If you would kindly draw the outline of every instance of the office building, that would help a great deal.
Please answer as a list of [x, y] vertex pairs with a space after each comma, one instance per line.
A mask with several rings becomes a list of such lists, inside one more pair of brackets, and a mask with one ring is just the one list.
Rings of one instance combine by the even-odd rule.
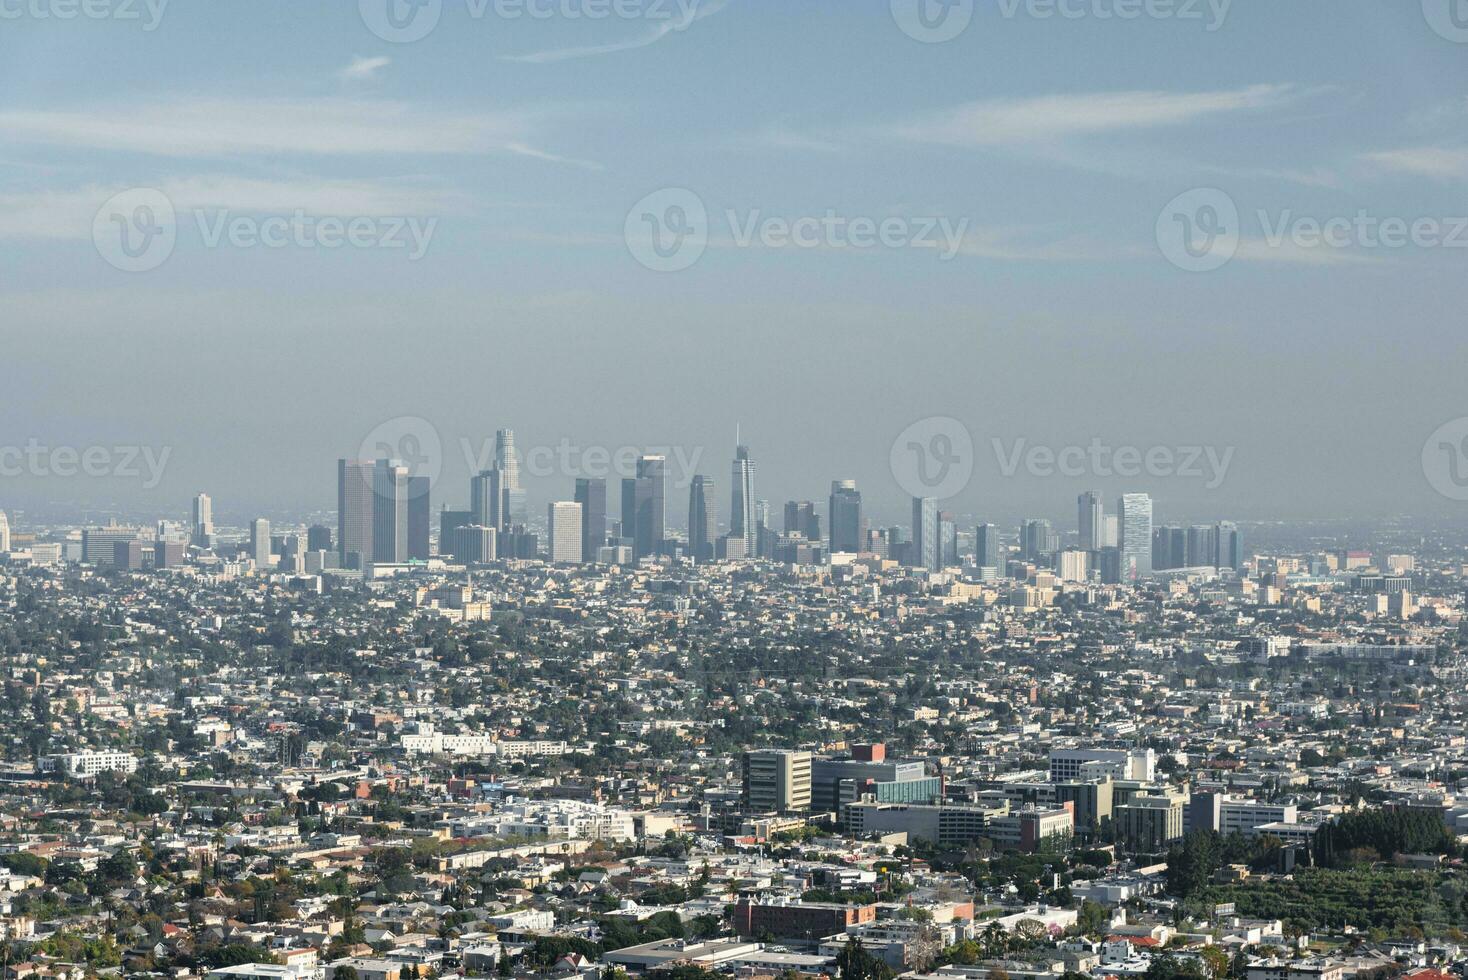
[[431, 557], [430, 538], [431, 525], [430, 480], [425, 475], [408, 478], [407, 487], [407, 556], [409, 560], [426, 561]]
[[784, 509], [784, 530], [786, 535], [799, 535], [810, 541], [822, 541], [823, 537], [815, 503], [810, 501], [788, 501]]
[[853, 480], [833, 481], [828, 504], [829, 550], [832, 554], [843, 553], [858, 553], [866, 550], [863, 542], [862, 497]]
[[1217, 567], [1238, 570], [1243, 568], [1242, 543], [1239, 530], [1236, 524], [1229, 522], [1221, 522], [1216, 526]]
[[112, 566], [117, 570], [124, 571], [141, 571], [144, 566], [144, 542], [140, 539], [134, 538], [127, 540], [115, 542]]
[[913, 540], [908, 564], [914, 567], [935, 571], [941, 570], [937, 499], [928, 497], [912, 499], [912, 526]]
[[548, 504], [547, 522], [548, 530], [548, 561], [562, 563], [579, 563], [583, 560], [584, 546], [582, 531], [582, 505], [574, 501], [559, 501]]
[[952, 514], [940, 511], [938, 525], [939, 547], [940, 554], [939, 558], [940, 568], [949, 568], [960, 565], [958, 547], [958, 528]]
[[1089, 576], [1091, 551], [1077, 549], [1062, 551], [1056, 557], [1056, 572], [1063, 581], [1072, 582], [1085, 582]]
[[1185, 798], [1180, 790], [1168, 790], [1150, 794], [1133, 795], [1126, 803], [1113, 807], [1113, 825], [1117, 841], [1130, 851], [1140, 853], [1158, 853], [1166, 850], [1171, 843], [1182, 838], [1184, 833], [1184, 814]]
[[1004, 568], [1003, 554], [1000, 543], [999, 529], [995, 524], [984, 523], [977, 526], [975, 532], [975, 562], [977, 567], [1000, 570]]
[[1102, 538], [1104, 527], [1104, 510], [1100, 493], [1096, 491], [1088, 491], [1078, 496], [1079, 549], [1086, 551], [1098, 551], [1102, 546]]
[[577, 478], [574, 499], [582, 507], [582, 561], [588, 563], [597, 562], [599, 551], [607, 542], [607, 512], [606, 508], [607, 486], [605, 478]]
[[331, 529], [327, 526], [317, 524], [308, 528], [307, 535], [307, 551], [330, 551], [333, 547], [333, 537]]
[[262, 569], [272, 566], [272, 546], [270, 532], [270, 522], [262, 518], [256, 518], [250, 524], [249, 553], [257, 569]]
[[1195, 525], [1187, 529], [1185, 549], [1186, 567], [1203, 567], [1208, 566], [1217, 567], [1218, 563], [1217, 531], [1215, 527], [1207, 525]]
[[11, 550], [11, 537], [8, 519], [4, 511], [0, 511], [0, 554], [7, 553]]
[[473, 524], [456, 527], [454, 531], [453, 552], [457, 560], [470, 564], [481, 564], [496, 561], [498, 557], [498, 543], [499, 533], [497, 528]]
[[192, 513], [192, 524], [191, 543], [198, 548], [207, 549], [213, 546], [214, 527], [212, 519], [212, 500], [207, 494], [200, 492], [193, 498]]
[[662, 456], [643, 456], [637, 460], [635, 477], [623, 479], [622, 512], [623, 536], [631, 541], [634, 561], [659, 554], [665, 536], [665, 492], [666, 458]]
[[741, 445], [736, 447], [736, 456], [732, 466], [730, 535], [744, 539], [744, 556], [751, 557], [758, 555], [758, 528], [761, 523], [755, 509], [756, 505], [754, 486], [754, 465], [746, 446]]
[[883, 803], [930, 803], [942, 797], [942, 778], [928, 775], [921, 761], [887, 761], [884, 744], [855, 745], [847, 757], [813, 759], [811, 765], [811, 809], [816, 812], [841, 813], [843, 805], [867, 798]]
[[340, 567], [346, 569], [361, 569], [373, 559], [374, 507], [374, 478], [375, 464], [369, 461], [340, 459], [338, 465], [338, 522], [337, 543]]
[[689, 507], [689, 555], [695, 562], [702, 563], [714, 560], [717, 540], [716, 513], [717, 506], [714, 480], [701, 475], [695, 475], [690, 486]]
[[501, 475], [500, 497], [502, 510], [499, 526], [506, 528], [513, 528], [525, 525], [528, 520], [527, 497], [521, 483], [518, 456], [515, 446], [513, 430], [501, 429], [496, 432], [496, 455], [495, 468]]
[[810, 810], [812, 797], [812, 757], [810, 752], [767, 749], [744, 752], [742, 769], [742, 801], [746, 810], [753, 812], [802, 812]]
[[784, 900], [762, 901], [745, 898], [734, 906], [731, 917], [735, 932], [744, 937], [772, 936], [779, 939], [812, 941], [833, 935], [844, 935], [850, 928], [876, 922], [877, 905], [852, 905]]
[[1133, 583], [1150, 576], [1152, 572], [1152, 499], [1146, 494], [1123, 494], [1118, 503], [1118, 522], [1120, 578], [1124, 583]]
[[405, 562], [408, 556], [408, 467], [397, 461], [383, 459], [376, 462], [374, 469], [372, 512], [373, 539], [372, 562], [382, 564], [395, 564]]
[[1059, 550], [1059, 535], [1054, 529], [1050, 521], [1042, 519], [1031, 519], [1024, 522], [1020, 530], [1020, 557], [1029, 561], [1047, 560]]
[[1157, 757], [1154, 749], [1053, 749], [1049, 754], [1049, 773], [1052, 782], [1066, 782], [1105, 775], [1117, 780], [1153, 781], [1156, 775]]
[[113, 567], [116, 553], [115, 546], [117, 542], [133, 540], [139, 536], [135, 528], [123, 528], [114, 524], [106, 527], [87, 528], [82, 531], [81, 561], [101, 567]]

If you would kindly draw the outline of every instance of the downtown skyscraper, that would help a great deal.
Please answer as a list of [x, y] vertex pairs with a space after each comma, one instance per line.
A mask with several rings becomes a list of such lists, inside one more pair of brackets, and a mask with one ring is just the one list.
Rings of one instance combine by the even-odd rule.
[[1104, 512], [1101, 495], [1098, 491], [1087, 491], [1078, 496], [1078, 516], [1079, 546], [1082, 551], [1099, 551], [1102, 546], [1102, 539], [1104, 527]]
[[1119, 539], [1118, 559], [1120, 580], [1124, 582], [1135, 582], [1152, 574], [1153, 568], [1153, 510], [1151, 497], [1146, 494], [1125, 494], [1120, 497], [1117, 508], [1119, 521], [1118, 531]]
[[715, 559], [717, 535], [717, 506], [715, 481], [702, 475], [695, 475], [690, 486], [689, 507], [689, 554], [695, 562], [702, 563]]
[[909, 565], [933, 571], [941, 570], [941, 546], [939, 536], [939, 519], [938, 502], [935, 497], [912, 498], [912, 512], [913, 536]]
[[374, 559], [374, 479], [375, 463], [371, 461], [340, 459], [338, 463], [338, 526], [337, 543], [340, 565], [343, 569], [361, 569]]
[[858, 553], [864, 550], [862, 538], [862, 496], [852, 479], [832, 482], [828, 505], [829, 549], [831, 553]]
[[409, 468], [399, 461], [382, 459], [376, 461], [373, 472], [372, 559], [373, 563], [394, 564], [405, 562], [408, 557], [408, 494]]
[[496, 434], [495, 468], [500, 474], [500, 495], [502, 510], [500, 517], [500, 525], [506, 529], [527, 524], [528, 514], [526, 493], [521, 484], [518, 457], [515, 447], [513, 429], [500, 429]]
[[730, 537], [743, 538], [746, 557], [754, 557], [758, 552], [758, 529], [760, 524], [756, 511], [756, 502], [754, 484], [754, 463], [750, 458], [748, 447], [739, 444], [732, 466]]
[[607, 486], [605, 478], [577, 478], [574, 499], [582, 508], [582, 562], [592, 563], [598, 560], [600, 549], [607, 543]]
[[193, 498], [192, 513], [192, 531], [191, 540], [193, 545], [200, 548], [212, 548], [214, 529], [212, 518], [212, 500], [206, 493], [200, 492]]
[[658, 554], [665, 538], [666, 505], [665, 501], [666, 457], [659, 455], [646, 455], [639, 458], [636, 465], [636, 477], [624, 478], [622, 489], [622, 506], [623, 536], [631, 540], [634, 561]]

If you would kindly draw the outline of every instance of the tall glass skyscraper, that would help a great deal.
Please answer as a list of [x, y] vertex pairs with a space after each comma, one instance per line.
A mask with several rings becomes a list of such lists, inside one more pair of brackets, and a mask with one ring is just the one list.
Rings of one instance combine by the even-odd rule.
[[697, 474], [692, 480], [689, 499], [689, 554], [698, 563], [714, 560], [717, 534], [715, 484], [713, 479]]
[[1002, 570], [1002, 564], [999, 529], [997, 525], [986, 523], [977, 525], [975, 533], [975, 557], [976, 565], [981, 568], [987, 567]]
[[933, 571], [941, 570], [941, 547], [939, 539], [939, 521], [938, 502], [935, 497], [913, 498], [912, 509], [913, 539], [910, 564], [915, 567], [923, 568]]
[[528, 519], [526, 493], [521, 485], [518, 464], [518, 456], [515, 448], [513, 430], [501, 429], [496, 432], [496, 456], [495, 467], [501, 475], [501, 486], [500, 491], [503, 509], [501, 524], [506, 527], [524, 525]]
[[1096, 491], [1087, 491], [1078, 497], [1079, 548], [1088, 551], [1098, 551], [1102, 546], [1102, 537], [1104, 521], [1104, 511], [1100, 493]]
[[359, 569], [374, 558], [373, 532], [374, 528], [374, 475], [375, 465], [372, 461], [340, 459], [338, 465], [338, 528], [337, 543], [341, 568]]
[[408, 557], [408, 494], [409, 468], [398, 461], [382, 459], [376, 462], [374, 472], [372, 511], [372, 560], [379, 563], [394, 564], [406, 561]]
[[862, 525], [862, 496], [856, 487], [855, 480], [833, 481], [828, 507], [829, 537], [829, 550], [833, 553], [858, 553], [864, 549], [861, 539]]
[[576, 480], [575, 501], [582, 505], [582, 561], [596, 562], [600, 549], [606, 544], [607, 531], [606, 514], [607, 483], [605, 479], [595, 478], [580, 478]]
[[1153, 537], [1152, 530], [1153, 508], [1150, 496], [1146, 494], [1124, 494], [1118, 501], [1119, 567], [1121, 582], [1133, 582], [1152, 575], [1152, 560]]
[[746, 556], [751, 557], [757, 555], [759, 522], [755, 511], [756, 501], [754, 490], [754, 463], [750, 458], [748, 448], [741, 445], [736, 447], [736, 456], [732, 466], [730, 535], [744, 539]]

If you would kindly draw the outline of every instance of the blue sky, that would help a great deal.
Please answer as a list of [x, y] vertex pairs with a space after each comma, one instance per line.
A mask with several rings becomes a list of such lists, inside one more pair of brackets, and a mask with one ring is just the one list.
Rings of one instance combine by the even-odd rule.
[[[1269, 240], [1267, 225], [1310, 219], [1434, 220], [1448, 237], [1468, 208], [1468, 45], [1434, 29], [1435, 0], [1239, 0], [1183, 17], [1106, 18], [1129, 0], [1075, 2], [1071, 19], [1008, 0], [980, 0], [965, 31], [940, 44], [910, 38], [887, 1], [783, 0], [623, 1], [624, 16], [589, 17], [598, 0], [535, 3], [547, 16], [508, 16], [491, 1], [443, 0], [435, 29], [412, 43], [391, 43], [370, 31], [374, 2], [166, 4], [157, 20], [142, 0], [90, 0], [105, 18], [58, 19], [70, 0], [2, 0], [0, 24], [0, 251], [11, 441], [169, 446], [169, 472], [155, 488], [124, 479], [6, 478], [0, 499], [183, 511], [192, 489], [213, 487], [220, 511], [330, 506], [331, 466], [379, 422], [407, 414], [431, 420], [445, 445], [441, 499], [456, 503], [467, 469], [456, 446], [510, 424], [526, 442], [700, 447], [707, 471], [726, 481], [736, 421], [761, 464], [761, 496], [823, 499], [831, 478], [857, 477], [874, 506], [900, 519], [904, 492], [888, 470], [888, 447], [904, 426], [931, 415], [962, 419], [978, 448], [974, 479], [950, 506], [972, 515], [1067, 514], [1079, 488], [1151, 490], [1163, 519], [1458, 512], [1423, 476], [1423, 442], [1440, 424], [1463, 415], [1464, 250], [1444, 247], [1312, 246]], [[1099, 437], [1121, 445], [1235, 447], [1235, 463], [1217, 488], [1174, 477], [1151, 485], [997, 472], [993, 439], [1066, 447]], [[397, 249], [211, 246], [204, 233], [216, 220], [294, 214], [434, 222], [421, 259]], [[730, 225], [825, 216], [963, 224], [963, 247], [950, 259], [929, 248], [740, 247]], [[630, 207], [661, 188], [687, 188], [708, 208], [708, 248], [691, 268], [666, 274], [642, 267], [623, 238]], [[177, 210], [177, 244], [158, 268], [129, 273], [110, 266], [92, 240], [99, 207], [134, 187], [161, 191]], [[1181, 270], [1158, 244], [1159, 217], [1179, 194], [1221, 190], [1240, 215], [1231, 261], [1206, 274]], [[567, 473], [531, 487], [542, 501], [566, 494]]]

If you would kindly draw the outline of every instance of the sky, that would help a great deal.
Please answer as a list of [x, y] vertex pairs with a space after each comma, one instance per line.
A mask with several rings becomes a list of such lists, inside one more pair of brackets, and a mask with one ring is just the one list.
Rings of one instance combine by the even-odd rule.
[[1079, 491], [1152, 493], [1158, 522], [1464, 514], [1468, 492], [1465, 308], [1468, 240], [1468, 12], [1442, 0], [928, 0], [265, 0], [228, 4], [124, 0], [0, 0], [0, 510], [183, 518], [194, 491], [210, 491], [219, 519], [333, 508], [335, 460], [390, 445], [435, 477], [435, 500], [464, 505], [469, 473], [497, 428], [515, 429], [534, 506], [569, 497], [577, 475], [610, 475], [637, 450], [670, 455], [669, 521], [680, 524], [693, 471], [713, 476], [725, 511], [736, 430], [756, 461], [759, 497], [824, 501], [832, 479], [856, 479], [874, 522], [903, 522], [916, 491], [969, 520], [1047, 516], [1072, 525]]

